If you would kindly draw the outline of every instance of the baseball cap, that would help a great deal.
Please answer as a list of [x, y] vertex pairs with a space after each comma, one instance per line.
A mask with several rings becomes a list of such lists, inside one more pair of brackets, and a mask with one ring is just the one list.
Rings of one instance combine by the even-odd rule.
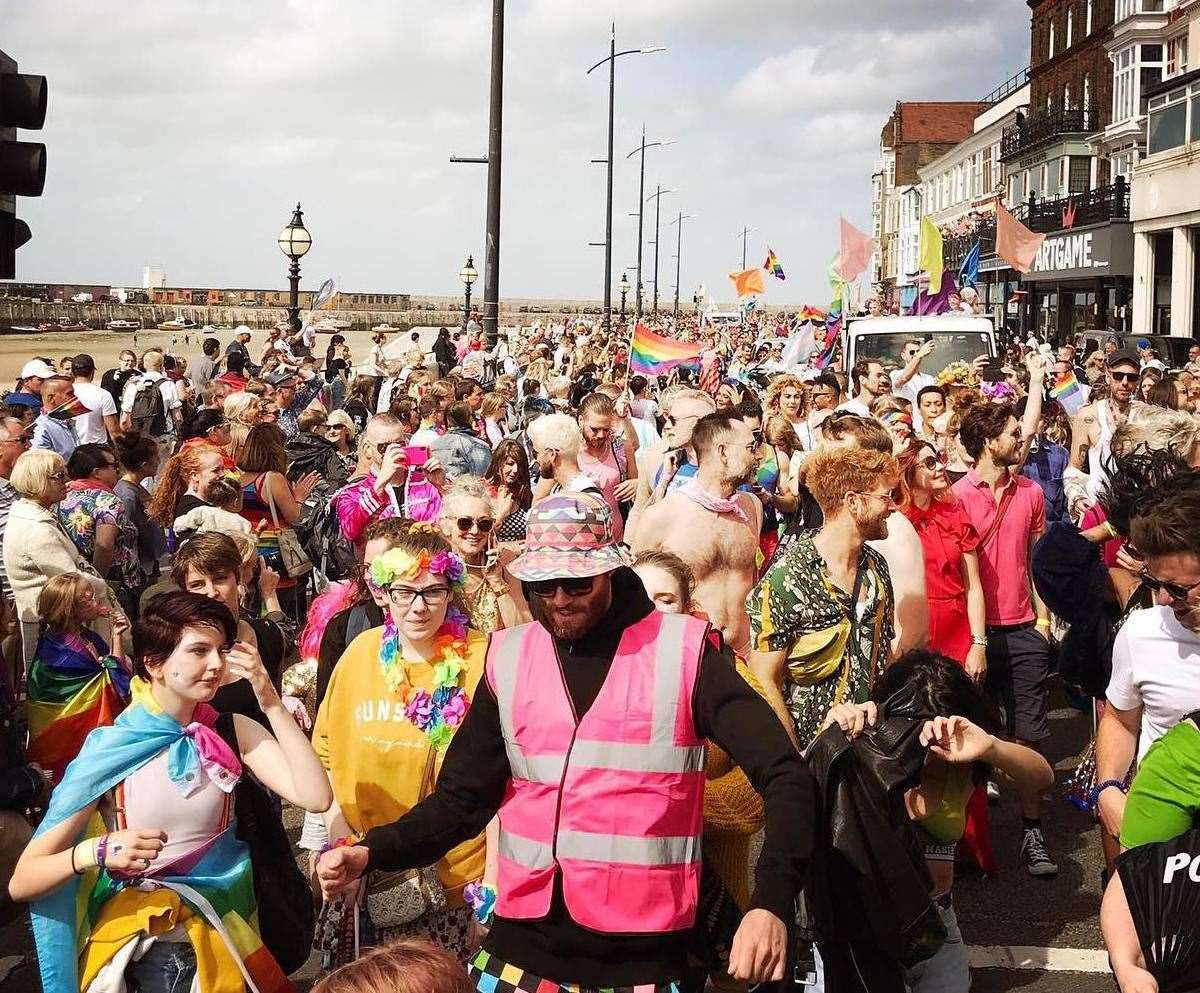
[[95, 371], [95, 363], [94, 359], [90, 354], [84, 353], [80, 353], [72, 358], [72, 369], [75, 375], [92, 375]]
[[0, 402], [6, 405], [13, 406], [26, 406], [38, 411], [42, 406], [41, 398], [35, 394], [14, 392], [6, 394]]
[[528, 513], [526, 550], [509, 564], [509, 572], [519, 580], [527, 582], [563, 578], [585, 578], [609, 573], [631, 561], [628, 551], [614, 542], [610, 509], [605, 502], [592, 494], [559, 492], [538, 502]]
[[296, 373], [285, 370], [280, 370], [265, 377], [264, 381], [269, 385], [273, 387], [278, 387], [296, 379]]
[[1106, 360], [1106, 367], [1110, 369], [1114, 368], [1122, 364], [1130, 365], [1136, 370], [1140, 370], [1142, 364], [1140, 357], [1134, 349], [1122, 348], [1113, 352]]
[[21, 380], [33, 377], [45, 379], [58, 375], [58, 371], [44, 361], [39, 359], [34, 359], [26, 363], [22, 368], [20, 376]]

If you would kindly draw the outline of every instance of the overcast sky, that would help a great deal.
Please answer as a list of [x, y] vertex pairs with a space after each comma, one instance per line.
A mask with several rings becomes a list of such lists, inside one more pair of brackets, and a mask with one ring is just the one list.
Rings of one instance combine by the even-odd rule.
[[[487, 144], [491, 0], [206, 0], [123, 0], [118, 4], [59, 0], [5, 4], [0, 46], [27, 71], [48, 75], [48, 179], [41, 199], [19, 201], [35, 239], [18, 253], [18, 278], [140, 285], [143, 264], [162, 263], [171, 286], [283, 286], [287, 264], [274, 242], [299, 199], [315, 244], [303, 263], [306, 287], [333, 275], [344, 289], [444, 294], [461, 291], [457, 273], [470, 252], [482, 273], [487, 167], [449, 164], [449, 155], [483, 155]], [[607, 77], [584, 71], [608, 52], [609, 21], [616, 18], [618, 48], [667, 45], [667, 53], [618, 60], [615, 128], [614, 281], [636, 262], [637, 157], [627, 160], [645, 122], [649, 139], [677, 138], [677, 144], [647, 152], [646, 183], [678, 191], [663, 197], [660, 295], [673, 295], [676, 213], [691, 213], [683, 234], [683, 296], [703, 280], [719, 300], [732, 297], [726, 274], [740, 267], [742, 225], [750, 224], [749, 263], [761, 264], [769, 243], [786, 269], [787, 283], [770, 282], [770, 301], [827, 303], [826, 267], [836, 247], [838, 213], [869, 230], [871, 174], [881, 129], [897, 99], [977, 99], [1028, 62], [1029, 12], [1022, 3], [957, 0], [508, 0], [506, 31], [501, 291], [503, 296], [599, 298], [602, 288], [604, 228], [604, 166], [589, 163], [606, 152]], [[644, 270], [648, 293], [653, 271], [653, 204], [648, 204]]]

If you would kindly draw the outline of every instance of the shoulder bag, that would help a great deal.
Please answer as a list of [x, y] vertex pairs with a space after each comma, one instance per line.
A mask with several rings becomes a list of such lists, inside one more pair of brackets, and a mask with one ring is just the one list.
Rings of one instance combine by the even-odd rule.
[[[412, 923], [430, 912], [445, 909], [446, 895], [435, 866], [393, 872], [376, 872], [367, 880], [366, 911], [375, 930], [396, 928]], [[435, 750], [431, 745], [428, 750], [428, 758], [418, 798], [418, 804], [432, 788], [434, 778]]]
[[273, 497], [269, 475], [263, 477], [263, 487], [278, 540], [281, 563], [286, 577], [295, 578], [305, 575], [311, 571], [313, 566], [293, 528], [289, 526], [281, 526]]

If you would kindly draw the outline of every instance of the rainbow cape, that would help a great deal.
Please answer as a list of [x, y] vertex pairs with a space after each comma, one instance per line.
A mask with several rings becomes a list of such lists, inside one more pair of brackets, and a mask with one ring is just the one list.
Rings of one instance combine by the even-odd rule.
[[28, 677], [28, 714], [30, 739], [27, 751], [27, 760], [38, 763], [51, 772], [54, 783], [59, 782], [67, 765], [78, 753], [89, 732], [95, 728], [112, 724], [129, 700], [130, 675], [120, 661], [110, 655], [107, 644], [93, 632], [84, 630], [82, 636], [64, 633], [45, 634], [39, 639]]
[[657, 335], [642, 323], [636, 323], [631, 340], [629, 367], [632, 373], [646, 375], [659, 375], [678, 365], [696, 363], [703, 348], [701, 342], [686, 342]]
[[[234, 822], [204, 847], [187, 873], [156, 875], [156, 881], [179, 896], [185, 906], [208, 925], [199, 930], [220, 940], [207, 942], [204, 955], [198, 954], [202, 989], [237, 989], [236, 983], [260, 993], [294, 993], [294, 988], [259, 937], [252, 869], [247, 846], [237, 838]], [[133, 701], [112, 725], [94, 730], [52, 794], [49, 809], [34, 836], [40, 835], [101, 798], [158, 754], [167, 751], [168, 774], [174, 783], [196, 782], [203, 760], [194, 737], [155, 703], [144, 680], [134, 678], [131, 685]], [[95, 869], [71, 880], [30, 907], [43, 990], [74, 991], [79, 989], [79, 955], [108, 900], [129, 889], [127, 883]], [[195, 710], [194, 721], [211, 726], [217, 714], [204, 703]], [[86, 828], [72, 844], [91, 834]]]
[[46, 412], [50, 418], [63, 421], [92, 412], [89, 408], [73, 392], [64, 401], [54, 408]]
[[783, 268], [777, 256], [772, 249], [768, 246], [768, 253], [763, 268], [782, 281], [786, 279]]
[[1074, 373], [1074, 371], [1059, 378], [1049, 392], [1050, 397], [1060, 403], [1069, 416], [1073, 416], [1084, 403], [1084, 393]]

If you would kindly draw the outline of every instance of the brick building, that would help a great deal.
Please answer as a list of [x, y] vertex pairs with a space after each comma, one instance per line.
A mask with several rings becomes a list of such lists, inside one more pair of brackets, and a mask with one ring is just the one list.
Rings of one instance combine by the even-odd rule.
[[989, 107], [990, 103], [975, 101], [898, 102], [881, 132], [880, 155], [873, 177], [873, 235], [877, 246], [872, 265], [873, 280], [886, 302], [893, 303], [902, 273], [900, 231], [902, 223], [901, 198], [906, 191], [920, 184], [919, 170], [952, 149], [974, 132], [975, 118]]

